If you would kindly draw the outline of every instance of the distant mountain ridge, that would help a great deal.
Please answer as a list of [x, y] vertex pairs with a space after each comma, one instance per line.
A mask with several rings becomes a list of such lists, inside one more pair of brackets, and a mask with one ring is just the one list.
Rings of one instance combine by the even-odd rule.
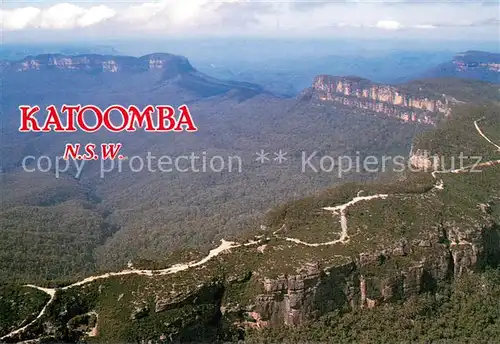
[[263, 92], [263, 88], [259, 85], [243, 82], [238, 82], [215, 79], [196, 70], [186, 57], [167, 53], [153, 53], [139, 57], [110, 55], [88, 54], [72, 56], [57, 54], [45, 54], [34, 56], [29, 56], [21, 60], [15, 61], [4, 60], [0, 62], [0, 72], [11, 80], [19, 77], [19, 73], [26, 74], [32, 72], [39, 72], [39, 75], [28, 75], [31, 80], [44, 80], [60, 78], [51, 72], [66, 72], [65, 78], [75, 79], [76, 74], [71, 73], [78, 73], [79, 83], [95, 83], [94, 75], [117, 75], [117, 78], [107, 78], [107, 81], [121, 88], [125, 83], [131, 82], [139, 88], [143, 86], [148, 87], [155, 85], [156, 89], [162, 85], [176, 88], [168, 92], [179, 91], [192, 93], [195, 98], [212, 96], [234, 91], [240, 96], [249, 97]]
[[154, 53], [139, 57], [110, 55], [90, 54], [77, 55], [73, 56], [60, 54], [44, 54], [33, 56], [29, 56], [21, 60], [15, 61], [2, 61], [1, 66], [4, 71], [21, 72], [32, 70], [55, 70], [53, 69], [73, 71], [71, 70], [110, 72], [120, 72], [124, 71], [133, 72], [144, 71], [154, 69], [173, 69], [180, 73], [184, 73], [196, 71], [185, 57], [166, 53]]
[[467, 51], [458, 54], [450, 61], [439, 65], [423, 74], [422, 77], [454, 77], [478, 80], [495, 83], [500, 83], [500, 54], [481, 51]]
[[4, 43], [0, 48], [0, 60], [7, 60], [16, 61], [24, 58], [28, 56], [34, 56], [42, 54], [51, 54], [76, 55], [91, 54], [114, 55], [123, 55], [120, 51], [111, 46], [105, 45], [92, 45], [52, 44], [45, 44], [41, 45], [35, 44], [26, 44]]

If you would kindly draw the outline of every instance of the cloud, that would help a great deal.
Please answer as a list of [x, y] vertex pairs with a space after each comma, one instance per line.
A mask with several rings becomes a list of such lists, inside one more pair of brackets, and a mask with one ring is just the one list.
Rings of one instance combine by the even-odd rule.
[[421, 29], [436, 29], [437, 27], [437, 26], [429, 24], [419, 24], [412, 26], [412, 28]]
[[172, 31], [179, 29], [190, 27], [201, 27], [208, 24], [217, 24], [223, 22], [226, 18], [225, 16], [229, 10], [233, 17], [238, 10], [233, 7], [233, 4], [237, 3], [241, 0], [227, 0], [223, 2], [216, 2], [208, 0], [166, 0], [159, 2], [151, 2], [131, 5], [122, 9], [120, 13], [116, 15], [116, 21], [129, 26], [131, 25], [138, 29]]
[[77, 22], [78, 26], [83, 27], [94, 25], [100, 22], [104, 21], [113, 17], [116, 15], [116, 11], [112, 9], [102, 5], [90, 8], [84, 15], [79, 18]]
[[27, 7], [1, 11], [1, 18], [3, 26], [5, 30], [20, 30], [30, 28], [53, 29], [61, 30], [62, 29], [71, 29], [90, 26], [102, 22], [115, 16], [116, 11], [106, 6], [102, 5], [86, 8], [81, 7], [73, 4], [66, 3], [62, 3], [43, 9], [32, 7]]
[[382, 29], [389, 30], [398, 30], [404, 27], [403, 26], [401, 23], [393, 20], [381, 20], [376, 23], [375, 27]]
[[39, 15], [41, 11], [40, 9], [32, 7], [26, 7], [10, 10], [0, 10], [0, 16], [3, 27], [6, 30], [19, 30], [27, 28]]
[[50, 29], [70, 29], [75, 27], [77, 19], [85, 14], [85, 10], [78, 6], [66, 3], [62, 3], [49, 8], [41, 13], [41, 20], [40, 27]]
[[164, 2], [162, 3], [145, 3], [138, 5], [134, 5], [124, 9], [118, 17], [118, 20], [124, 22], [140, 24], [140, 23], [144, 23], [150, 20], [156, 15], [166, 8], [166, 3]]
[[383, 21], [379, 21], [373, 26], [380, 29], [389, 30], [413, 29], [423, 29], [427, 30], [431, 29], [435, 29], [438, 27], [437, 26], [430, 24], [415, 24], [406, 26], [396, 21], [390, 20], [381, 20]]
[[497, 18], [486, 18], [488, 19], [468, 20], [448, 21], [437, 23], [435, 26], [439, 27], [458, 28], [484, 27], [496, 27], [498, 32], [500, 25], [500, 20]]
[[373, 32], [380, 35], [400, 34], [410, 31], [418, 32], [429, 30], [440, 32], [446, 37], [454, 33], [458, 37], [463, 37], [464, 32], [477, 32], [481, 30], [492, 37], [496, 35], [491, 28], [499, 26], [499, 15], [494, 12], [491, 7], [478, 2], [452, 1], [438, 2], [427, 0], [418, 2], [406, 0], [373, 0], [369, 2], [358, 0], [340, 0], [333, 2], [308, 2], [296, 0], [283, 1], [241, 0], [214, 1], [208, 0], [193, 0], [107, 1], [103, 0], [101, 4], [90, 5], [81, 1], [76, 3], [58, 3], [46, 6], [11, 8], [0, 12], [5, 31], [14, 30], [41, 29], [56, 31], [78, 29], [84, 32], [120, 32], [124, 35], [129, 34], [173, 34], [276, 35], [331, 35], [340, 31], [349, 33], [358, 32], [361, 37]]

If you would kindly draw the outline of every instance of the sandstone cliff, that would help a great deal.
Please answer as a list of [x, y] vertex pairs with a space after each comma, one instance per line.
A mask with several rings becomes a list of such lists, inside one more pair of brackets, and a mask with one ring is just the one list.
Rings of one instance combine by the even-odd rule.
[[[328, 266], [312, 261], [297, 268], [297, 273], [284, 274], [274, 278], [258, 278], [262, 292], [254, 297], [247, 305], [241, 304], [248, 317], [253, 318], [253, 323], [257, 326], [269, 326], [298, 325], [334, 310], [373, 307], [384, 302], [392, 302], [405, 299], [423, 292], [434, 292], [438, 284], [460, 276], [465, 273], [476, 272], [484, 266], [489, 256], [498, 255], [498, 249], [492, 248], [495, 244], [490, 241], [493, 233], [499, 234], [495, 224], [491, 224], [462, 232], [457, 225], [446, 224], [447, 229], [437, 230], [425, 237], [408, 241], [404, 240], [382, 250], [364, 252], [340, 264]], [[240, 322], [244, 326], [251, 326], [252, 322]]]
[[366, 79], [355, 77], [340, 77], [321, 75], [316, 77], [310, 89], [308, 89], [301, 94], [300, 98], [305, 99], [309, 98], [319, 101], [331, 101], [346, 106], [371, 111], [369, 112], [380, 113], [392, 117], [398, 118], [406, 122], [415, 122], [429, 124], [435, 124], [441, 118], [450, 116], [452, 105], [459, 102], [452, 97], [443, 94], [438, 96], [434, 93], [424, 92], [421, 90], [405, 90], [404, 88], [388, 85], [384, 85], [373, 83]]

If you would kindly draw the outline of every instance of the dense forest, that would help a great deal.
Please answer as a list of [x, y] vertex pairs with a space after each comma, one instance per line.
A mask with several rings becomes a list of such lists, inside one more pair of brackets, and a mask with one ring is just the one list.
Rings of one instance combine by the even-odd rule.
[[[62, 153], [62, 145], [56, 145], [52, 135], [31, 137], [12, 133], [14, 138], [2, 148], [9, 151], [4, 172], [0, 174], [2, 189], [0, 223], [6, 230], [2, 232], [2, 251], [5, 257], [0, 268], [0, 279], [18, 278], [29, 283], [36, 279], [72, 278], [76, 273], [80, 276], [93, 271], [114, 270], [124, 267], [129, 260], [165, 260], [174, 250], [212, 247], [220, 238], [236, 236], [259, 227], [263, 214], [276, 205], [349, 180], [375, 180], [384, 174], [356, 171], [339, 176], [337, 169], [327, 172], [302, 171], [302, 153], [333, 156], [357, 156], [408, 155], [413, 135], [427, 128], [369, 115], [353, 114], [347, 109], [266, 97], [241, 102], [231, 99], [220, 102], [206, 100], [192, 105], [191, 111], [200, 128], [196, 135], [153, 135], [142, 133], [124, 135], [118, 138], [123, 144], [124, 153], [146, 158], [147, 151], [156, 156], [168, 155], [174, 157], [192, 153], [209, 156], [241, 157], [242, 170], [200, 173], [193, 172], [151, 173], [147, 171], [133, 173], [125, 162], [121, 173], [117, 167], [101, 179], [98, 164], [87, 163], [78, 179], [74, 167], [56, 179], [54, 171], [23, 173], [19, 165], [22, 154], [55, 156]], [[257, 162], [255, 153], [262, 149], [269, 153], [270, 161], [263, 164]], [[280, 164], [272, 160], [280, 149], [285, 150], [287, 161]], [[59, 140], [81, 141], [89, 138], [67, 136]], [[56, 221], [63, 212], [62, 221]], [[318, 158], [313, 163], [319, 165]]]

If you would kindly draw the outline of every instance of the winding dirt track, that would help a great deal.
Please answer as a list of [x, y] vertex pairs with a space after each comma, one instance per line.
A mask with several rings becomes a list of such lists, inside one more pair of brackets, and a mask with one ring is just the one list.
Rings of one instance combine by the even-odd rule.
[[[198, 261], [177, 264], [165, 269], [155, 270], [127, 269], [117, 272], [112, 272], [88, 277], [82, 280], [59, 289], [61, 290], [65, 290], [93, 282], [97, 280], [104, 279], [115, 276], [121, 276], [135, 274], [148, 276], [174, 274], [186, 270], [190, 268], [199, 266], [204, 264], [213, 258], [225, 251], [229, 251], [234, 248], [253, 245], [258, 243], [258, 241], [253, 241], [243, 244], [237, 244], [223, 239], [218, 247], [210, 251], [207, 256]], [[0, 338], [0, 340], [4, 340], [18, 334], [22, 333], [44, 315], [49, 305], [54, 301], [57, 289], [58, 288], [44, 288], [30, 284], [25, 286], [37, 289], [50, 295], [50, 299], [43, 308], [35, 319], [26, 325]]]
[[483, 132], [478, 125], [478, 123], [484, 119], [484, 117], [475, 121], [474, 120], [474, 125], [477, 131], [484, 139], [497, 148], [498, 151], [500, 151], [500, 147], [499, 145], [495, 143], [486, 136]]
[[334, 245], [340, 243], [345, 244], [349, 242], [346, 209], [349, 207], [359, 202], [364, 201], [369, 201], [373, 199], [384, 199], [390, 196], [387, 194], [378, 194], [370, 196], [359, 196], [360, 192], [358, 192], [358, 196], [354, 197], [350, 202], [333, 207], [328, 207], [322, 208], [327, 211], [331, 211], [335, 215], [341, 215], [339, 220], [341, 227], [341, 231], [340, 238], [336, 240], [326, 242], [316, 243], [308, 243], [300, 240], [296, 238], [284, 237], [278, 236], [275, 231], [274, 235], [278, 238], [283, 239], [287, 241], [311, 247], [315, 247], [324, 246]]
[[[207, 256], [198, 261], [176, 264], [166, 269], [154, 270], [145, 270], [130, 268], [117, 272], [111, 272], [99, 275], [91, 276], [67, 286], [58, 289], [65, 290], [93, 282], [97, 280], [104, 279], [115, 276], [121, 276], [134, 274], [148, 276], [174, 274], [188, 269], [194, 267], [200, 266], [222, 253], [238, 247], [255, 245], [259, 243], [258, 241], [250, 241], [244, 244], [240, 244], [222, 239], [220, 245], [209, 252]], [[343, 204], [333, 207], [325, 207], [324, 210], [330, 211], [335, 215], [341, 216], [339, 220], [342, 230], [339, 239], [327, 242], [315, 243], [307, 243], [295, 238], [282, 237], [277, 234], [281, 229], [278, 230], [272, 234], [277, 238], [303, 245], [313, 247], [332, 245], [340, 243], [345, 244], [349, 242], [347, 217], [346, 212], [347, 208], [359, 202], [368, 201], [375, 199], [385, 199], [391, 195], [385, 194], [377, 194], [369, 196], [360, 196], [361, 191], [351, 200]], [[45, 288], [30, 284], [25, 286], [34, 288], [48, 294], [50, 298], [36, 318], [28, 324], [1, 337], [0, 341], [14, 336], [23, 332], [32, 325], [44, 315], [48, 307], [55, 299], [57, 288]], [[444, 173], [457, 173], [466, 172], [469, 167], [450, 171], [436, 171], [432, 172], [433, 179], [436, 179], [435, 189], [440, 190], [444, 189], [444, 184], [442, 180], [437, 178], [437, 174]], [[475, 129], [485, 140], [494, 146], [500, 151], [500, 146], [496, 144], [485, 135], [478, 126], [479, 119], [474, 122]], [[476, 167], [482, 167], [500, 164], [500, 160], [496, 160], [480, 164]]]
[[[277, 234], [283, 227], [274, 233], [275, 236], [284, 240], [311, 247], [315, 247], [332, 245], [340, 243], [345, 244], [349, 242], [346, 210], [349, 207], [361, 201], [369, 201], [375, 199], [385, 199], [391, 196], [397, 196], [396, 194], [392, 195], [386, 194], [377, 194], [369, 196], [359, 196], [363, 191], [359, 191], [356, 196], [350, 201], [344, 204], [334, 207], [327, 207], [322, 209], [329, 211], [332, 211], [334, 215], [340, 215], [340, 219], [341, 229], [340, 238], [336, 240], [326, 242], [314, 243], [308, 243], [296, 238], [278, 236]], [[434, 190], [444, 190], [444, 181], [437, 176], [438, 174], [457, 173], [462, 173], [470, 171], [473, 168], [493, 166], [494, 165], [500, 164], [500, 160], [493, 160], [495, 161], [490, 161], [476, 165], [472, 165], [457, 169], [452, 170], [434, 171], [431, 174], [436, 181], [434, 186]], [[473, 122], [478, 133], [488, 142], [494, 146], [500, 151], [500, 146], [497, 145], [484, 134], [478, 125], [478, 123], [485, 118], [482, 118]], [[413, 145], [411, 149], [413, 151]]]

